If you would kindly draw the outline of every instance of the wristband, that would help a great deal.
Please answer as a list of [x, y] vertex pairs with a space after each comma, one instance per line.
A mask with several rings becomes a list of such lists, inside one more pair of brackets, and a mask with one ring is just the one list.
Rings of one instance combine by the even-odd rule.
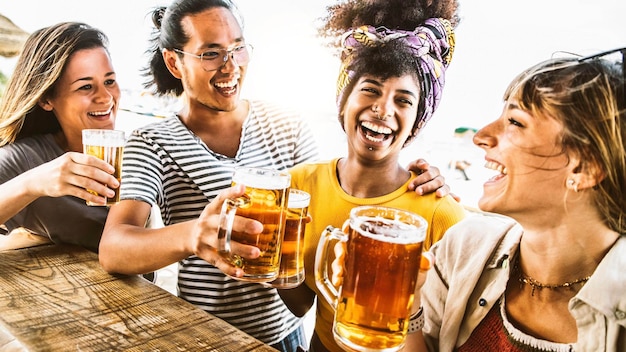
[[419, 310], [410, 317], [409, 324], [408, 333], [414, 333], [419, 331], [423, 328], [424, 324], [423, 308], [424, 307], [420, 306]]

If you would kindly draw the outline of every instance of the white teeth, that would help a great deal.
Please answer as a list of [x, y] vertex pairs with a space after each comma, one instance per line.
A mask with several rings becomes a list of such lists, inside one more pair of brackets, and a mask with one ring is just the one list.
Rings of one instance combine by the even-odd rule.
[[495, 170], [504, 175], [508, 175], [508, 171], [506, 167], [496, 162], [492, 161], [488, 161], [485, 163], [485, 167], [492, 170]]
[[382, 134], [391, 134], [392, 130], [388, 127], [375, 124], [372, 123], [367, 121], [363, 121], [365, 122], [362, 122], [362, 126], [374, 132]]
[[237, 83], [237, 79], [234, 79], [228, 82], [215, 83], [215, 86], [219, 88], [230, 88], [234, 87]]
[[103, 116], [108, 114], [112, 111], [110, 110], [102, 112], [92, 112], [88, 113], [91, 115], [98, 116]]
[[375, 138], [371, 136], [366, 134], [365, 137], [367, 139], [370, 141], [377, 143], [383, 142], [384, 140], [384, 138]]

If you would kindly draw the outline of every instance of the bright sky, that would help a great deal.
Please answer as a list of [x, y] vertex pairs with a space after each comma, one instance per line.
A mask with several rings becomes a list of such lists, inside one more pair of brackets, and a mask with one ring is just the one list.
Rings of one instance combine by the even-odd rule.
[[[457, 29], [457, 44], [440, 107], [418, 140], [404, 152], [406, 161], [421, 156], [438, 165], [444, 166], [455, 150], [450, 150], [449, 141], [455, 128], [460, 126], [479, 127], [498, 117], [501, 109], [501, 96], [508, 83], [518, 72], [558, 51], [567, 51], [585, 54], [626, 45], [626, 22], [622, 19], [626, 10], [626, 0], [460, 0], [461, 23]], [[326, 0], [236, 0], [245, 18], [247, 39], [256, 48], [243, 89], [249, 97], [268, 99], [297, 109], [310, 119], [316, 132], [324, 139], [331, 139], [328, 156], [337, 156], [342, 147], [336, 147], [343, 137], [335, 118], [334, 94], [338, 60], [316, 37], [316, 20], [324, 15], [325, 4], [334, 2]], [[101, 29], [110, 37], [112, 56], [120, 84], [126, 88], [139, 88], [142, 80], [138, 72], [147, 60], [143, 56], [151, 26], [148, 14], [155, 5], [168, 4], [169, 0], [117, 0], [101, 1], [67, 0], [1, 0], [0, 12], [28, 32], [61, 21], [83, 21]], [[14, 60], [0, 59], [0, 70], [6, 73], [14, 64]]]

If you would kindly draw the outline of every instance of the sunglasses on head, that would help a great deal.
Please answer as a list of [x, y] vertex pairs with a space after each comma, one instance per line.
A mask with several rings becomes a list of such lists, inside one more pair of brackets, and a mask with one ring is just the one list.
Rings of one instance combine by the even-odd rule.
[[[601, 52], [599, 53], [578, 58], [577, 62], [583, 62], [607, 57], [616, 53], [621, 53], [621, 60], [620, 64], [622, 71], [622, 85], [626, 85], [626, 47], [621, 47], [623, 48], [618, 48]], [[626, 91], [626, 86], [625, 88]]]

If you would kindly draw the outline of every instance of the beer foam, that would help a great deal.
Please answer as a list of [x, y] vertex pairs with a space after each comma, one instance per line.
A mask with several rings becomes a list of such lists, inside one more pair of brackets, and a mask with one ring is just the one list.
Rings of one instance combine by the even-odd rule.
[[285, 189], [290, 186], [291, 176], [287, 173], [283, 173], [275, 170], [250, 168], [246, 169], [242, 169], [241, 172], [236, 171], [233, 176], [232, 181], [235, 183], [260, 189], [274, 190], [281, 189]]
[[423, 222], [423, 226], [417, 226], [413, 224], [408, 224], [396, 219], [389, 219], [378, 216], [372, 217], [360, 216], [356, 224], [352, 219], [350, 226], [364, 236], [373, 239], [384, 242], [398, 244], [407, 244], [423, 242], [425, 238], [427, 225]]
[[125, 132], [118, 130], [83, 130], [82, 137], [82, 141], [83, 145], [97, 146], [110, 147], [119, 147], [124, 146], [125, 140]]
[[310, 196], [309, 194], [303, 191], [292, 189], [289, 194], [288, 204], [288, 208], [303, 208], [309, 206]]

